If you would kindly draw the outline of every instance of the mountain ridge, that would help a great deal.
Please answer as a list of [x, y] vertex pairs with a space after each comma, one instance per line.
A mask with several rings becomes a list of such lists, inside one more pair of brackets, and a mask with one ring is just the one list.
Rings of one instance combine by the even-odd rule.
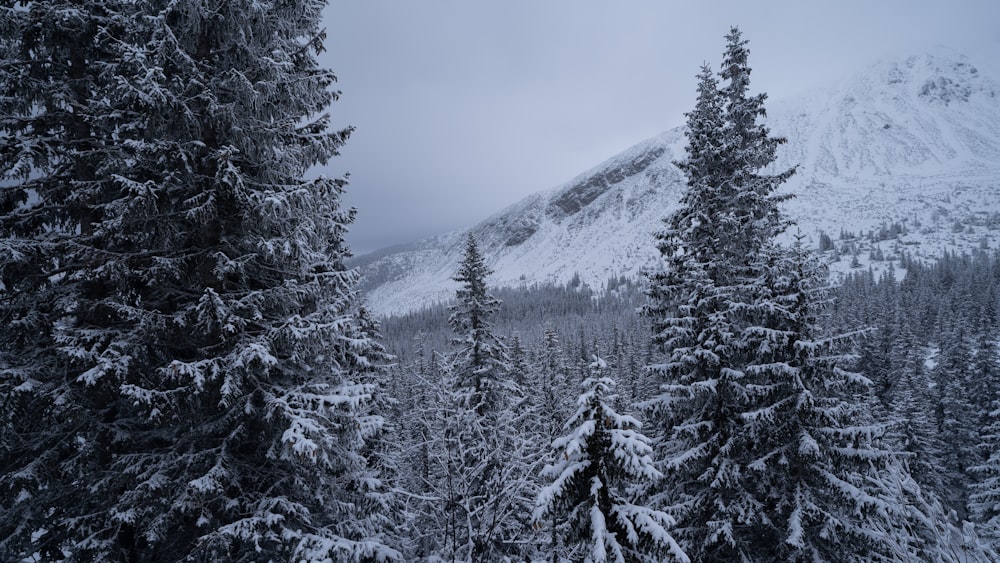
[[[834, 272], [860, 266], [888, 269], [887, 260], [869, 260], [865, 253], [896, 257], [904, 250], [929, 257], [945, 249], [966, 249], [973, 246], [996, 248], [1000, 235], [996, 184], [1000, 176], [1000, 102], [998, 82], [959, 53], [937, 52], [876, 63], [851, 78], [789, 99], [769, 103], [768, 127], [790, 141], [780, 148], [774, 171], [797, 165], [797, 173], [780, 190], [795, 195], [784, 208], [813, 245], [821, 234], [874, 232], [893, 224], [900, 225], [893, 240], [841, 240], [829, 256]], [[684, 187], [684, 177], [672, 162], [684, 158], [684, 127], [675, 127], [629, 148], [555, 188], [533, 194], [467, 229], [426, 238], [395, 251], [385, 250], [357, 259], [370, 307], [377, 314], [401, 313], [452, 297], [456, 285], [451, 281], [466, 233], [473, 232], [495, 273], [490, 283], [511, 286], [528, 283], [563, 283], [575, 274], [596, 288], [613, 275], [632, 275], [656, 263], [653, 233], [677, 204]], [[853, 260], [834, 259], [848, 249]]]

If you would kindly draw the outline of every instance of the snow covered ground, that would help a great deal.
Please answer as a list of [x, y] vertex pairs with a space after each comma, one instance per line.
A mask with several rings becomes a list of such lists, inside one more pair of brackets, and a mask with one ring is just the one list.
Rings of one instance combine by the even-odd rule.
[[[885, 271], [903, 251], [919, 258], [933, 258], [947, 249], [1000, 248], [1000, 80], [965, 56], [944, 50], [876, 64], [855, 75], [791, 99], [767, 102], [772, 133], [789, 138], [780, 153], [776, 170], [798, 165], [798, 172], [782, 189], [796, 196], [785, 206], [809, 244], [818, 246], [821, 232], [830, 236], [837, 250], [828, 252], [834, 273], [869, 267]], [[491, 282], [498, 285], [566, 281], [576, 274], [592, 286], [599, 287], [613, 274], [635, 275], [655, 260], [652, 234], [675, 207], [684, 187], [684, 177], [672, 163], [684, 157], [683, 128], [677, 127], [641, 143], [552, 190], [536, 194], [471, 227], [495, 273]], [[451, 280], [461, 254], [465, 231], [445, 234], [418, 242], [398, 251], [385, 251], [359, 258], [370, 307], [379, 315], [403, 312], [452, 297], [456, 285]]]

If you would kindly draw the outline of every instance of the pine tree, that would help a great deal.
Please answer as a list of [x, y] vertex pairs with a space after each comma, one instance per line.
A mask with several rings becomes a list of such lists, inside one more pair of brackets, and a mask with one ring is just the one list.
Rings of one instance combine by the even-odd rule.
[[979, 524], [982, 536], [994, 550], [1000, 551], [1000, 404], [995, 403], [996, 409], [990, 413], [992, 420], [984, 433], [982, 447], [988, 451], [989, 457], [982, 463], [974, 466], [969, 469], [978, 478], [969, 496], [968, 507], [972, 519]]
[[914, 346], [894, 371], [896, 375], [892, 397], [891, 414], [897, 425], [896, 429], [898, 448], [912, 455], [909, 467], [912, 475], [924, 490], [935, 493], [940, 497], [946, 492], [942, 477], [943, 468], [936, 461], [936, 457], [943, 448], [937, 426], [936, 415], [936, 402], [933, 396], [933, 385], [930, 375], [924, 365], [923, 350]]
[[366, 429], [364, 442], [357, 451], [360, 455], [354, 474], [346, 477], [353, 480], [348, 489], [354, 495], [345, 497], [358, 508], [351, 517], [357, 519], [354, 524], [364, 537], [376, 538], [395, 549], [404, 544], [407, 538], [400, 533], [404, 507], [402, 499], [394, 493], [402, 478], [403, 469], [397, 455], [401, 430], [391, 412], [399, 404], [390, 387], [392, 382], [390, 367], [395, 359], [380, 342], [380, 325], [362, 304], [357, 309], [353, 325], [345, 327], [344, 340], [352, 346], [349, 368], [357, 382], [373, 390], [366, 408], [358, 412], [358, 421], [361, 427]]
[[32, 60], [3, 65], [2, 87], [16, 91], [3, 97], [2, 156], [15, 184], [2, 188], [2, 365], [3, 418], [12, 438], [0, 457], [2, 512], [3, 551], [25, 557], [96, 560], [263, 559], [352, 560], [397, 558], [383, 536], [385, 493], [365, 448], [383, 423], [376, 409], [382, 354], [362, 313], [343, 235], [354, 214], [339, 208], [344, 179], [302, 179], [306, 170], [335, 156], [350, 130], [328, 132], [334, 74], [318, 67], [315, 55], [322, 47], [319, 3], [261, 4], [239, 0], [232, 2], [33, 3], [28, 11], [4, 9], [3, 46], [6, 63], [16, 54]]
[[943, 448], [936, 453], [935, 462], [940, 469], [943, 481], [942, 500], [964, 520], [969, 491], [973, 478], [968, 472], [969, 468], [978, 464], [977, 453], [979, 446], [979, 420], [969, 393], [972, 387], [971, 370], [972, 358], [968, 340], [963, 328], [946, 331], [937, 364], [932, 374], [937, 394], [937, 424], [940, 438], [938, 442]]
[[756, 121], [764, 112], [764, 95], [746, 97], [750, 71], [746, 63], [747, 51], [738, 29], [730, 32], [721, 77], [729, 82], [721, 89], [706, 66], [699, 76], [697, 105], [688, 115], [688, 159], [679, 165], [689, 181], [679, 209], [666, 219], [666, 228], [656, 236], [664, 267], [650, 276], [649, 303], [644, 312], [653, 319], [654, 341], [669, 353], [666, 361], [651, 367], [660, 384], [660, 395], [643, 403], [654, 423], [666, 479], [657, 501], [683, 517], [679, 533], [686, 537], [688, 551], [696, 558], [740, 559], [750, 538], [737, 538], [757, 517], [760, 507], [752, 492], [745, 489], [741, 476], [745, 469], [735, 456], [748, 449], [754, 437], [745, 433], [742, 414], [759, 408], [744, 381], [743, 363], [750, 344], [741, 340], [751, 319], [744, 318], [753, 305], [763, 249], [785, 226], [776, 207], [783, 198], [772, 193], [793, 171], [761, 176], [757, 171], [774, 161], [776, 147], [784, 140], [770, 136], [767, 128]]
[[747, 434], [756, 437], [747, 466], [748, 481], [754, 484], [762, 514], [749, 527], [758, 542], [749, 551], [758, 560], [838, 560], [842, 561], [905, 560], [918, 555], [921, 560], [936, 560], [936, 543], [919, 535], [934, 536], [940, 523], [927, 525], [919, 521], [940, 511], [933, 503], [926, 502], [899, 456], [885, 447], [889, 425], [874, 418], [872, 380], [849, 370], [853, 357], [842, 352], [851, 335], [821, 336], [817, 332], [828, 273], [804, 248], [800, 237], [790, 250], [776, 247], [760, 289], [767, 313], [760, 328], [768, 332], [745, 367], [749, 389], [759, 400], [760, 409], [742, 414]]
[[123, 2], [97, 2], [83, 10], [74, 2], [45, 0], [20, 6], [6, 5], [0, 12], [0, 280], [0, 424], [0, 552], [9, 555], [39, 553], [42, 558], [61, 558], [63, 545], [84, 535], [70, 527], [69, 518], [103, 508], [103, 500], [75, 484], [105, 462], [99, 449], [115, 431], [110, 421], [116, 391], [114, 383], [98, 381], [86, 386], [76, 380], [83, 371], [68, 368], [71, 357], [60, 353], [59, 326], [66, 319], [99, 319], [107, 313], [74, 303], [86, 303], [107, 293], [89, 272], [106, 261], [96, 243], [97, 205], [106, 201], [105, 193], [119, 189], [116, 177], [124, 171], [127, 155], [112, 139], [123, 121], [117, 97], [109, 96], [120, 76], [130, 76], [123, 63], [134, 48], [123, 40], [131, 17]]
[[571, 413], [570, 407], [573, 405], [566, 395], [572, 386], [569, 382], [569, 374], [565, 362], [564, 354], [560, 344], [558, 333], [551, 327], [545, 327], [540, 357], [539, 400], [539, 407], [543, 418], [542, 423], [547, 442], [555, 439], [562, 428], [563, 423]]
[[968, 506], [970, 516], [979, 526], [980, 534], [992, 549], [1000, 552], [1000, 404], [994, 403], [997, 407], [990, 414], [991, 422], [985, 429], [981, 446], [990, 456], [983, 462], [968, 469], [978, 478], [970, 491]]
[[[571, 387], [563, 353], [557, 332], [551, 327], [546, 327], [544, 334], [540, 356], [540, 377], [537, 392], [539, 419], [539, 441], [546, 446], [546, 455], [542, 458], [546, 464], [555, 463], [554, 452], [547, 446], [560, 436], [565, 421], [570, 417], [572, 404], [569, 398]], [[565, 555], [560, 545], [560, 537], [564, 536], [568, 524], [560, 514], [550, 514], [548, 546], [543, 546], [543, 550], [551, 555], [550, 561], [556, 562]]]
[[454, 334], [452, 351], [446, 358], [445, 388], [438, 399], [438, 412], [431, 423], [435, 474], [431, 479], [429, 496], [439, 509], [440, 542], [436, 550], [441, 557], [466, 560], [488, 560], [530, 555], [531, 530], [527, 523], [527, 501], [534, 493], [533, 477], [539, 456], [538, 448], [525, 431], [534, 418], [527, 406], [523, 390], [515, 380], [507, 347], [493, 331], [491, 320], [501, 303], [488, 292], [487, 278], [491, 273], [471, 234], [466, 241], [464, 256], [454, 280], [460, 283], [449, 321]]
[[508, 337], [509, 344], [510, 372], [515, 383], [523, 390], [535, 384], [536, 375], [533, 371], [533, 368], [528, 359], [528, 353], [522, 345], [519, 333], [514, 333]]
[[[774, 242], [788, 225], [778, 206], [786, 198], [774, 192], [795, 170], [768, 175], [759, 172], [774, 163], [779, 143], [757, 119], [764, 117], [764, 95], [750, 96], [746, 43], [735, 28], [729, 35], [719, 86], [707, 68], [699, 76], [697, 108], [688, 115], [688, 160], [678, 164], [686, 174], [689, 188], [657, 239], [664, 267], [650, 276], [649, 303], [644, 312], [652, 318], [655, 341], [667, 357], [649, 370], [659, 381], [659, 394], [642, 403], [655, 428], [656, 448], [665, 478], [654, 487], [656, 504], [678, 517], [676, 533], [689, 555], [698, 560], [741, 561], [900, 560], [915, 556], [931, 540], [915, 539], [907, 533], [936, 509], [924, 499], [898, 457], [880, 446], [886, 426], [872, 420], [867, 378], [846, 369], [851, 357], [838, 353], [836, 344], [850, 339], [817, 336], [816, 292], [826, 274], [798, 242], [791, 250]], [[932, 536], [938, 529], [927, 525], [917, 532]]]
[[982, 422], [983, 426], [979, 448], [980, 454], [984, 457], [968, 469], [974, 478], [968, 501], [969, 516], [980, 525], [985, 539], [989, 541], [993, 549], [1000, 550], [1000, 401], [997, 397], [997, 387], [1000, 383], [1000, 367], [998, 369], [997, 346], [987, 323], [981, 329], [974, 365], [974, 395], [979, 402], [983, 401], [982, 395], [992, 399], [992, 410], [988, 411]]
[[549, 516], [556, 513], [566, 515], [569, 524], [566, 530], [564, 558], [571, 560], [599, 563], [607, 561], [690, 561], [668, 531], [674, 522], [669, 515], [635, 502], [634, 497], [638, 485], [646, 484], [662, 476], [652, 463], [650, 441], [641, 434], [639, 421], [629, 416], [619, 414], [612, 408], [614, 381], [601, 374], [608, 367], [603, 360], [595, 356], [589, 367], [591, 374], [582, 384], [584, 390], [577, 401], [577, 411], [565, 424], [571, 433], [552, 442], [556, 462], [546, 466], [542, 475], [552, 480], [538, 493], [533, 518], [538, 526]]
[[970, 388], [973, 406], [979, 417], [980, 422], [984, 424], [988, 423], [995, 402], [1000, 396], [1000, 353], [998, 353], [997, 328], [993, 326], [995, 313], [992, 310], [982, 313], [983, 318], [977, 331], [975, 355], [972, 364], [972, 371], [970, 379]]
[[519, 398], [521, 390], [513, 380], [510, 371], [510, 358], [507, 349], [493, 330], [490, 317], [498, 311], [500, 302], [488, 292], [487, 279], [492, 272], [486, 265], [475, 238], [470, 234], [466, 241], [464, 257], [453, 280], [461, 284], [456, 293], [456, 304], [452, 307], [449, 322], [455, 336], [452, 341], [454, 352], [450, 355], [453, 375], [456, 379], [456, 389], [467, 391], [466, 405], [482, 417], [503, 411]]

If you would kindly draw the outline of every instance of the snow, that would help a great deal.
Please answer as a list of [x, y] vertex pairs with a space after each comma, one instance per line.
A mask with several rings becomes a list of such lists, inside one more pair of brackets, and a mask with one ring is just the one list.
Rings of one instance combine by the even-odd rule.
[[[1000, 231], [986, 227], [991, 213], [1000, 212], [994, 183], [1000, 171], [1000, 83], [963, 55], [944, 50], [876, 64], [857, 74], [792, 99], [769, 102], [767, 125], [790, 141], [780, 148], [776, 171], [798, 164], [800, 169], [781, 190], [796, 195], [785, 207], [810, 245], [817, 246], [820, 231], [832, 236], [837, 247], [853, 241], [837, 239], [841, 230], [860, 236], [856, 267], [903, 276], [896, 258], [904, 251], [918, 258], [933, 258], [946, 249], [962, 252], [982, 246], [1000, 248]], [[671, 162], [684, 157], [683, 129], [677, 127], [637, 145], [552, 190], [533, 195], [472, 227], [495, 274], [490, 283], [509, 286], [542, 282], [564, 283], [578, 272], [583, 281], [598, 289], [611, 275], [635, 275], [656, 260], [652, 233], [660, 228], [662, 219], [675, 208], [684, 185], [682, 175]], [[456, 286], [450, 279], [459, 261], [465, 232], [453, 232], [416, 243], [415, 248], [383, 255], [362, 270], [390, 272], [389, 279], [367, 293], [371, 311], [383, 315], [410, 311], [450, 298]], [[875, 244], [865, 236], [894, 223], [905, 225], [907, 233]], [[833, 275], [854, 271], [850, 253], [831, 263]], [[881, 250], [885, 260], [870, 259], [876, 248]]]

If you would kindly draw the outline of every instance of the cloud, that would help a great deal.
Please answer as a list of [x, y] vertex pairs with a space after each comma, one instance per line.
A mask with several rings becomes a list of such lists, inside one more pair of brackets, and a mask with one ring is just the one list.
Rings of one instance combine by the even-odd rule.
[[339, 75], [343, 97], [332, 109], [337, 125], [355, 125], [358, 131], [323, 173], [352, 172], [347, 202], [360, 210], [348, 239], [359, 252], [471, 225], [529, 194], [555, 186], [637, 142], [681, 123], [694, 98], [694, 76], [702, 62], [719, 63], [728, 26], [739, 24], [750, 41], [753, 88], [780, 99], [852, 71], [883, 56], [918, 51], [930, 44], [942, 43], [970, 53], [998, 51], [1000, 34], [993, 24], [1000, 19], [1000, 5], [984, 0], [925, 2], [895, 0], [824, 3], [793, 1], [631, 2], [510, 0], [506, 2], [342, 0], [327, 8], [328, 51], [321, 60]]

